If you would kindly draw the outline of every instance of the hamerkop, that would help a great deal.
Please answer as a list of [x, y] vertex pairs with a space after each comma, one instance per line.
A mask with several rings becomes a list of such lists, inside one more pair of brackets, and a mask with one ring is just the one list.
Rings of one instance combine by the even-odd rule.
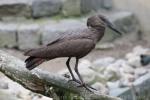
[[[105, 28], [108, 27], [113, 30], [117, 33], [121, 34], [121, 32], [116, 29], [103, 15], [96, 15], [89, 18], [88, 17], [87, 24], [87, 28], [86, 28], [79, 30], [67, 31], [61, 34], [63, 35], [61, 36], [52, 42], [43, 47], [38, 48], [29, 50], [26, 52], [25, 53], [26, 56], [30, 56], [25, 60], [27, 70], [28, 69], [31, 70], [39, 65], [44, 62], [47, 61], [51, 60], [55, 58], [64, 57], [68, 57], [68, 59], [66, 62], [67, 67], [72, 77], [72, 80], [80, 83], [80, 85], [85, 87], [86, 86], [82, 78], [79, 73], [78, 67], [78, 63], [79, 59], [85, 56], [94, 49], [95, 46], [98, 41], [100, 41], [103, 36], [104, 36]], [[75, 57], [76, 59], [75, 67], [74, 69], [79, 78], [79, 80], [76, 79], [73, 73], [69, 64], [70, 61], [72, 57]]]

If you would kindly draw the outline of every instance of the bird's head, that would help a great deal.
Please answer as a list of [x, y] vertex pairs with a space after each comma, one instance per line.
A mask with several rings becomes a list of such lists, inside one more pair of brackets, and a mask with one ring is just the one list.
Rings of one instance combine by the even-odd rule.
[[93, 16], [89, 18], [88, 18], [87, 22], [87, 26], [95, 29], [101, 29], [102, 27], [106, 28], [104, 27], [108, 27], [117, 33], [121, 35], [122, 34], [119, 30], [114, 27], [116, 26], [112, 24], [105, 16], [101, 15], [96, 15], [94, 16]]

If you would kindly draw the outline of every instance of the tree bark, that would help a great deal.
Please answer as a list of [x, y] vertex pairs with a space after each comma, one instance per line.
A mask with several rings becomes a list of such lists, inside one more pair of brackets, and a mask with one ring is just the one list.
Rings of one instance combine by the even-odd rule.
[[[104, 95], [96, 91], [91, 92], [87, 90], [83, 87], [78, 88], [76, 87], [80, 84], [73, 82], [68, 82], [68, 79], [62, 76], [57, 74], [51, 73], [41, 70], [37, 68], [31, 71], [28, 71], [25, 67], [25, 63], [17, 58], [14, 57], [2, 51], [0, 51], [0, 70], [1, 72], [12, 80], [20, 84], [27, 89], [33, 91], [33, 92], [41, 94], [45, 96], [53, 98], [57, 100], [61, 99], [62, 100], [61, 98], [66, 98], [63, 96], [69, 97], [66, 95], [70, 95], [70, 98], [75, 96], [81, 98], [79, 99], [84, 98], [84, 100], [121, 100], [120, 98], [108, 96], [109, 95]], [[68, 99], [64, 99], [64, 100], [68, 100]], [[71, 99], [69, 99], [69, 100], [73, 100]]]

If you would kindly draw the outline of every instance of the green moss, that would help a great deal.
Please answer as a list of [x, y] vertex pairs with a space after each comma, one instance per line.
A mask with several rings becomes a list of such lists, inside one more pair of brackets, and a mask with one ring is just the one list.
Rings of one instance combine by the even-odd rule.
[[58, 97], [53, 98], [54, 100], [58, 100], [55, 98], [59, 98], [61, 100], [84, 100], [82, 97], [72, 93], [68, 91], [63, 91], [59, 89], [57, 89], [55, 88], [54, 90], [57, 96]]
[[137, 100], [150, 100], [150, 94], [149, 90], [147, 90], [142, 93], [138, 95], [137, 93]]
[[54, 20], [60, 20], [64, 19], [64, 16], [61, 14], [57, 15], [50, 17]]

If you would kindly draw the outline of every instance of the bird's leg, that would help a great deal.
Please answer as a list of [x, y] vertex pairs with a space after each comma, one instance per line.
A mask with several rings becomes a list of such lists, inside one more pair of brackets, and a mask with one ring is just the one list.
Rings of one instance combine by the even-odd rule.
[[74, 75], [72, 71], [69, 63], [70, 63], [71, 58], [70, 56], [66, 62], [67, 67], [72, 77], [72, 80], [68, 80], [70, 81], [74, 81], [78, 83], [79, 83], [81, 82], [77, 80]]
[[97, 89], [93, 88], [87, 84], [85, 84], [78, 70], [78, 62], [79, 60], [80, 59], [76, 58], [75, 69], [75, 71], [79, 78], [81, 82], [81, 86], [80, 84], [79, 87], [84, 87], [90, 91], [91, 91], [89, 88], [96, 90]]

